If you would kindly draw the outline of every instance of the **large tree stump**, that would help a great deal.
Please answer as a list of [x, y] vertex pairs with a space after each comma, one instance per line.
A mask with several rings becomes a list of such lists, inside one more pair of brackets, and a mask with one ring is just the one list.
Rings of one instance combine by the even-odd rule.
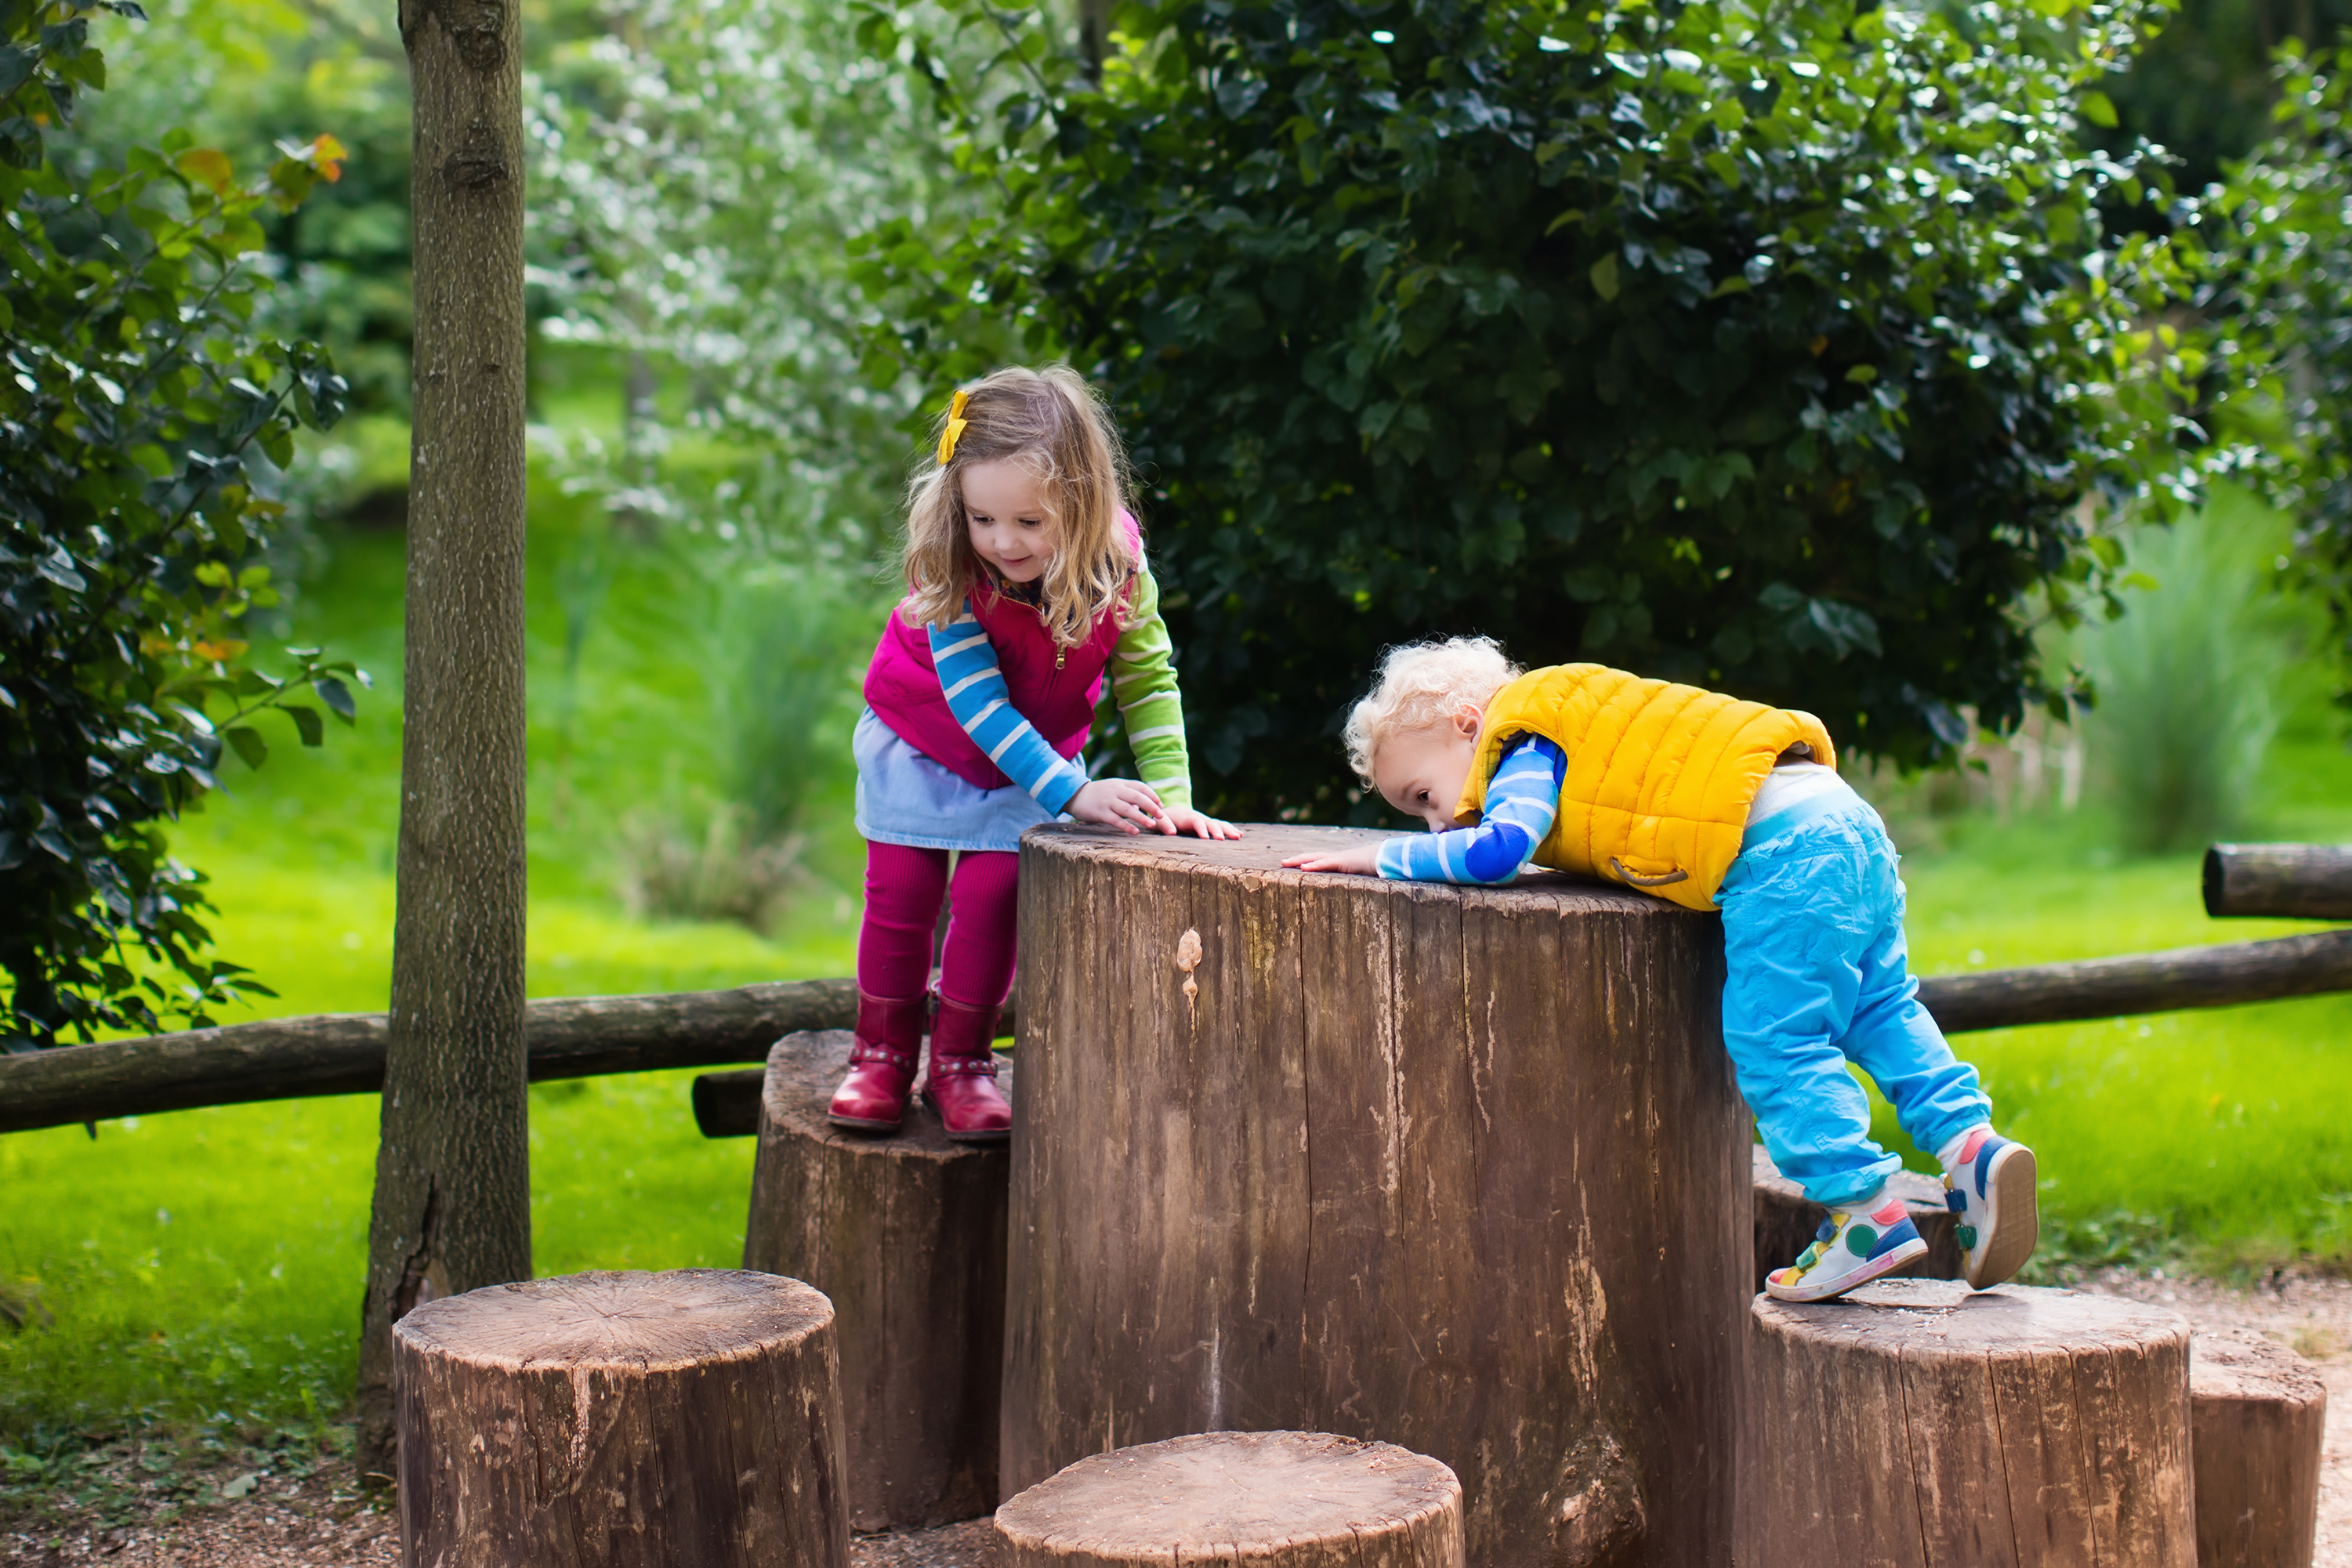
[[2190, 1373], [2197, 1552], [2200, 1568], [2301, 1568], [2314, 1560], [2326, 1416], [2326, 1388], [2306, 1362], [2289, 1350], [2250, 1332], [2199, 1332], [2192, 1342]]
[[996, 1504], [1005, 1290], [1007, 1146], [953, 1143], [920, 1098], [910, 1103], [903, 1130], [888, 1138], [841, 1130], [826, 1120], [828, 1101], [847, 1066], [848, 1031], [786, 1035], [771, 1051], [761, 1098], [761, 1125], [745, 1248], [745, 1267], [804, 1280], [825, 1292], [836, 1308], [848, 1462], [848, 1506], [853, 1527], [862, 1531], [922, 1527], [984, 1515]]
[[831, 1305], [802, 1282], [748, 1272], [692, 1269], [667, 1273], [593, 1272], [481, 1290], [422, 1304], [394, 1327], [403, 1560], [417, 1568], [846, 1568], [848, 1534], [842, 1500], [842, 1430]]
[[2189, 1568], [2195, 1557], [2188, 1435], [2189, 1324], [2176, 1313], [2120, 1299], [2011, 1285], [1978, 1294], [1953, 1281], [1877, 1281], [1834, 1302], [1797, 1305], [1757, 1298], [1750, 1340], [1750, 1393], [1743, 1411], [1740, 1554], [1742, 1568], [1854, 1563], [1881, 1568]]
[[1188, 1436], [1085, 1458], [1008, 1501], [994, 1517], [1005, 1568], [1154, 1568], [1195, 1562], [1247, 1563], [1254, 1568], [1461, 1568], [1465, 1562], [1462, 1488], [1446, 1465], [1395, 1446], [1325, 1434], [1284, 1431]]
[[1749, 1256], [1748, 1128], [1719, 1040], [1719, 923], [1649, 896], [1545, 874], [1491, 891], [1282, 872], [1284, 854], [1370, 839], [1357, 831], [1255, 826], [1234, 844], [1043, 827], [1024, 836], [1021, 889], [1024, 981], [1014, 1123], [1004, 1418], [1005, 1490], [1027, 1487], [1088, 1454], [1186, 1433], [1234, 1428], [1322, 1430], [1396, 1442], [1450, 1464], [1465, 1487], [1468, 1552], [1480, 1563], [1723, 1563], [1730, 1548], [1734, 1429]]
[[[1812, 1240], [1828, 1210], [1806, 1197], [1799, 1183], [1782, 1176], [1760, 1144], [1751, 1147], [1753, 1179], [1753, 1290], [1761, 1291], [1770, 1272], [1788, 1266]], [[1926, 1255], [1893, 1273], [1891, 1277], [1951, 1280], [1964, 1278], [1965, 1253], [1957, 1241], [1957, 1221], [1938, 1179], [1906, 1170], [1889, 1177], [1890, 1193], [1900, 1200], [1930, 1249]]]

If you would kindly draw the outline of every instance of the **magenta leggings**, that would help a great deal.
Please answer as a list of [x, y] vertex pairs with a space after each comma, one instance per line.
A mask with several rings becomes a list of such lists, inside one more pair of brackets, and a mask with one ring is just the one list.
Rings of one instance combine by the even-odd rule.
[[[866, 909], [857, 952], [857, 984], [868, 995], [887, 1000], [920, 996], [929, 982], [934, 932], [943, 896], [950, 894], [950, 852], [869, 841], [866, 885]], [[965, 851], [957, 855], [951, 887], [951, 917], [941, 958], [941, 993], [950, 999], [976, 1009], [999, 1006], [1009, 992], [1016, 956], [1018, 856], [1015, 852]]]

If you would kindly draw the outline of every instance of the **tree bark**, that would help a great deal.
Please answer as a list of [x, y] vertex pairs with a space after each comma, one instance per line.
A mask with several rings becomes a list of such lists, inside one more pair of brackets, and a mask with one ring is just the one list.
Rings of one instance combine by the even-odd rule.
[[520, 97], [520, 7], [511, 0], [401, 0], [399, 19], [411, 66], [415, 152], [412, 190], [415, 330], [402, 808], [393, 977], [379, 1153], [360, 1358], [358, 1464], [363, 1475], [390, 1473], [394, 1440], [390, 1327], [419, 1301], [530, 1275], [524, 1016], [525, 857], [523, 141]]
[[985, 1515], [998, 1501], [999, 1417], [1004, 1317], [1008, 1148], [950, 1142], [932, 1111], [915, 1101], [898, 1134], [879, 1138], [834, 1128], [825, 1112], [846, 1066], [852, 1035], [841, 1032], [792, 1035], [776, 1043], [765, 1072], [743, 1266], [808, 1281], [836, 1307], [848, 1460], [847, 1503], [853, 1527], [861, 1531], [927, 1527]]
[[1393, 1445], [1318, 1433], [1272, 1431], [1188, 1436], [1085, 1458], [1003, 1505], [994, 1517], [1003, 1568], [1159, 1568], [1185, 1563], [1247, 1563], [1255, 1568], [1462, 1568], [1465, 1559], [1462, 1486], [1445, 1464]]
[[2248, 1003], [2352, 989], [2352, 929], [2257, 941], [1921, 979], [1918, 998], [1947, 1033]]
[[2189, 1324], [2176, 1313], [2121, 1299], [2010, 1285], [1976, 1294], [1956, 1281], [1874, 1281], [1837, 1301], [1795, 1305], [1757, 1297], [1751, 1312], [1748, 1392], [1742, 1409], [1739, 1562], [1746, 1568], [1807, 1568], [1831, 1563], [1907, 1568], [2192, 1568], [2196, 1559], [2188, 1437]]
[[[1828, 1210], [1805, 1197], [1801, 1185], [1780, 1175], [1761, 1145], [1753, 1145], [1753, 1290], [1762, 1291], [1768, 1273], [1788, 1266], [1813, 1239]], [[1888, 1179], [1891, 1194], [1900, 1199], [1930, 1250], [1925, 1255], [1889, 1277], [1949, 1280], [1964, 1278], [1965, 1255], [1957, 1239], [1957, 1220], [1938, 1180], [1915, 1172], [1899, 1171]]]
[[1235, 844], [1041, 827], [1024, 838], [1020, 911], [1025, 970], [1013, 1140], [1003, 1467], [1008, 1492], [1107, 1448], [1218, 1429], [1317, 1429], [1397, 1442], [1452, 1466], [1465, 1490], [1468, 1555], [1497, 1568], [1608, 1562], [1718, 1566], [1729, 1558], [1734, 1423], [1750, 1261], [1748, 1133], [1719, 1036], [1719, 923], [1639, 894], [1543, 874], [1507, 889], [1467, 889], [1284, 872], [1283, 854], [1366, 841], [1354, 831], [1255, 826]]
[[2191, 1346], [2190, 1391], [2199, 1568], [2262, 1568], [2314, 1562], [2326, 1420], [2326, 1387], [2307, 1363], [2284, 1347], [2247, 1331], [2199, 1332]]
[[419, 1307], [394, 1330], [400, 1429], [399, 1532], [406, 1563], [471, 1568], [847, 1568], [847, 1526], [842, 1508], [842, 1427], [832, 1305], [800, 1281], [730, 1270], [689, 1270], [663, 1273], [593, 1272], [478, 1291]]
[[2212, 844], [2201, 863], [2204, 904], [2210, 917], [2250, 916], [2352, 920], [2352, 846], [2284, 843], [2277, 844]]

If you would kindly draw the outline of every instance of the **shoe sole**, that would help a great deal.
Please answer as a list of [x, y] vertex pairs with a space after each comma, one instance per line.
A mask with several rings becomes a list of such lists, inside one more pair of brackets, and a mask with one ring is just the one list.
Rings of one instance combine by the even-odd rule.
[[2032, 1254], [2038, 1242], [2038, 1206], [2036, 1197], [2036, 1162], [2031, 1148], [2013, 1144], [1994, 1158], [1986, 1199], [1986, 1236], [1979, 1252], [1968, 1262], [1963, 1273], [1972, 1290], [1987, 1290], [2013, 1277]]
[[1829, 1282], [1805, 1286], [1783, 1286], [1768, 1279], [1765, 1294], [1775, 1300], [1792, 1302], [1815, 1302], [1832, 1299], [1927, 1255], [1929, 1249], [1925, 1239], [1916, 1238], [1888, 1252], [1864, 1261], [1853, 1272]]
[[886, 1121], [847, 1117], [836, 1114], [828, 1114], [828, 1121], [834, 1125], [851, 1130], [873, 1132], [897, 1132], [903, 1126], [903, 1120]]

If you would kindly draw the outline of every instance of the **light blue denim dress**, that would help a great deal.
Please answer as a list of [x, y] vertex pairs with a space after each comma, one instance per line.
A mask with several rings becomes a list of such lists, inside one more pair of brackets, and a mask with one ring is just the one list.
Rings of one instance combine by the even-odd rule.
[[936, 850], [1017, 852], [1021, 833], [1028, 827], [1056, 820], [1021, 787], [1010, 784], [992, 789], [978, 789], [907, 742], [868, 708], [860, 716], [853, 737], [853, 752], [858, 768], [854, 824], [866, 840]]
[[1723, 1035], [1745, 1097], [1774, 1163], [1817, 1203], [1834, 1204], [1867, 1195], [1901, 1164], [1871, 1139], [1867, 1097], [1846, 1069], [1849, 1061], [1867, 1072], [1892, 1104], [1906, 1133], [1922, 1151], [1936, 1151], [1957, 1134], [1990, 1121], [1990, 1104], [1972, 1066], [1957, 1060], [1934, 1019], [1917, 1001], [1903, 928], [1905, 895], [1895, 852], [1875, 810], [1840, 780], [1829, 790], [1751, 825], [1717, 897], [1722, 914], [1727, 973], [1723, 997]]

